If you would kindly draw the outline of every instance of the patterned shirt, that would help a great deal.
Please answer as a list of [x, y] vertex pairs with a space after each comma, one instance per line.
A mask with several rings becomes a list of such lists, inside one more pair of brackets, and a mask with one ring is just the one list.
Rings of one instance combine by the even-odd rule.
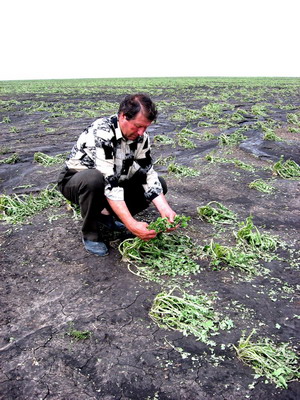
[[149, 136], [146, 132], [134, 141], [124, 138], [120, 129], [117, 114], [110, 117], [97, 119], [80, 135], [70, 154], [66, 164], [69, 169], [74, 169], [78, 171], [91, 168], [96, 168], [102, 173], [105, 179], [105, 196], [112, 200], [124, 200], [124, 190], [122, 187], [122, 182], [129, 180], [136, 172], [141, 179], [147, 200], [151, 201], [156, 197], [162, 193], [162, 187], [157, 174], [154, 170], [151, 158]]

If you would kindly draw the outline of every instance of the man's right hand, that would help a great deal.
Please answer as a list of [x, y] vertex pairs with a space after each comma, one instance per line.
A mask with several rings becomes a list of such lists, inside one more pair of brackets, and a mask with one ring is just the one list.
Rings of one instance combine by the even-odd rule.
[[136, 221], [135, 219], [135, 222], [129, 226], [126, 227], [135, 235], [141, 239], [145, 241], [147, 241], [156, 237], [157, 234], [155, 230], [150, 230], [146, 227], [148, 227], [148, 223], [144, 222]]
[[151, 230], [147, 229], [148, 225], [146, 222], [142, 222], [138, 221], [132, 216], [124, 200], [111, 200], [108, 198], [108, 202], [114, 212], [125, 225], [128, 230], [141, 239], [146, 241], [154, 238], [157, 234], [155, 230]]

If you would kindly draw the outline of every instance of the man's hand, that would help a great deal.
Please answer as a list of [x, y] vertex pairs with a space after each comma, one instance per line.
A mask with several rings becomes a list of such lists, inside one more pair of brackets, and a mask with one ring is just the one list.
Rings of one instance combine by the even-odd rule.
[[107, 199], [112, 209], [115, 213], [125, 225], [128, 230], [141, 239], [146, 241], [154, 238], [158, 234], [153, 230], [147, 230], [148, 224], [145, 222], [140, 222], [133, 218], [129, 211], [125, 202], [123, 201], [115, 201]]
[[[157, 209], [159, 211], [162, 218], [167, 218], [171, 224], [172, 222], [173, 224], [175, 216], [177, 215], [175, 211], [170, 207], [164, 195], [162, 194], [161, 194], [153, 200], [153, 203]], [[170, 228], [166, 231], [171, 231], [176, 229], [178, 227], [173, 227], [175, 228]]]
[[150, 230], [146, 227], [148, 227], [148, 224], [145, 222], [141, 222], [134, 220], [136, 221], [127, 228], [135, 235], [141, 239], [147, 241], [156, 237], [157, 233], [156, 234], [155, 230]]

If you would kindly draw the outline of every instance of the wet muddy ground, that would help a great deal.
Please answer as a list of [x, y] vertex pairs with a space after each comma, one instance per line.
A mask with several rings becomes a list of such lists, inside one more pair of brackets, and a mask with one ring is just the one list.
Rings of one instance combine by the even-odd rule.
[[[136, 82], [116, 81], [115, 86], [71, 81], [58, 84], [51, 81], [39, 85], [1, 84], [0, 145], [2, 162], [13, 154], [19, 155], [16, 163], [0, 163], [1, 194], [36, 194], [56, 181], [62, 163], [47, 167], [33, 161], [34, 154], [39, 151], [52, 156], [67, 153], [83, 129], [99, 116], [115, 113], [119, 102], [127, 93], [142, 91], [150, 94], [157, 103], [160, 113], [157, 123], [150, 128], [156, 169], [168, 182], [168, 200], [177, 213], [192, 217], [189, 226], [184, 233], [191, 237], [197, 248], [213, 240], [229, 245], [233, 243], [236, 226], [219, 229], [199, 218], [196, 208], [216, 200], [236, 213], [240, 222], [252, 215], [256, 226], [262, 231], [279, 237], [286, 245], [277, 249], [278, 259], [261, 263], [270, 273], [251, 277], [231, 268], [214, 270], [207, 259], [199, 259], [200, 272], [186, 277], [164, 278], [160, 283], [144, 280], [129, 271], [118, 250], [119, 240], [112, 241], [109, 256], [101, 258], [86, 253], [81, 244], [81, 220], [75, 219], [65, 204], [36, 213], [22, 224], [9, 224], [4, 221], [0, 224], [1, 256], [1, 273], [0, 398], [4, 400], [22, 399], [191, 400], [221, 400], [260, 399], [295, 400], [300, 398], [300, 386], [298, 381], [289, 382], [287, 390], [279, 388], [262, 378], [254, 379], [254, 370], [240, 361], [232, 345], [237, 343], [244, 332], [248, 336], [255, 327], [255, 338], [270, 338], [276, 343], [287, 342], [298, 353], [299, 325], [300, 183], [298, 179], [285, 179], [273, 174], [271, 167], [282, 156], [300, 163], [299, 127], [288, 114], [300, 115], [300, 85], [288, 81], [248, 84], [241, 82], [166, 81], [165, 85], [140, 80]], [[148, 317], [155, 295], [174, 285], [182, 286], [191, 294], [216, 292], [215, 310], [233, 321], [233, 329], [221, 331], [213, 338], [215, 345], [207, 344], [178, 332], [160, 328]], [[168, 157], [175, 157], [176, 163], [199, 170], [199, 176], [180, 178], [168, 171]], [[178, 143], [178, 134], [185, 127], [200, 135], [191, 137], [196, 148], [186, 148]], [[233, 134], [243, 126], [243, 140], [235, 145], [221, 145], [219, 138], [223, 134]], [[249, 183], [260, 177], [274, 187], [273, 193], [263, 193], [249, 187]], [[151, 206], [139, 218], [150, 221], [159, 216]], [[174, 139], [174, 144], [163, 145], [154, 139], [158, 134]], [[264, 140], [265, 128], [271, 129], [281, 140]], [[77, 340], [71, 335], [72, 329], [89, 333], [85, 339]], [[253, 168], [245, 170], [229, 160], [239, 160]], [[206, 108], [207, 104], [220, 104], [220, 108]], [[216, 162], [209, 162], [206, 157], [212, 154]]]

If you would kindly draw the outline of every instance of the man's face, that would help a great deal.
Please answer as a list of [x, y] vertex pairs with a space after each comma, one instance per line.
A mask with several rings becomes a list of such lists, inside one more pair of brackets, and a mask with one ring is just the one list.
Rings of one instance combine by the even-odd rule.
[[134, 119], [128, 120], [126, 118], [124, 114], [122, 112], [119, 116], [119, 124], [124, 137], [129, 140], [134, 140], [143, 135], [146, 130], [151, 124], [151, 123], [153, 123], [143, 116], [142, 112], [138, 113]]

